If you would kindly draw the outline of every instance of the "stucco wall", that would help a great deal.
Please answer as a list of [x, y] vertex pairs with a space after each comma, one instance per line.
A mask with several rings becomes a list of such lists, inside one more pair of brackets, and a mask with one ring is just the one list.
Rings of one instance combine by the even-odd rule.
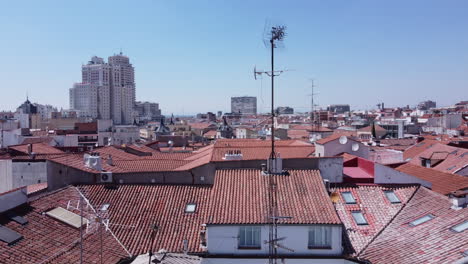
[[[308, 235], [309, 225], [280, 225], [278, 228], [278, 237], [287, 237], [279, 243], [294, 250], [294, 252], [292, 252], [279, 248], [277, 253], [280, 255], [295, 255], [299, 256], [316, 255], [320, 256], [325, 255], [338, 256], [342, 254], [342, 229], [341, 225], [332, 225], [332, 249], [308, 249]], [[233, 225], [207, 225], [207, 244], [208, 254], [255, 255], [268, 255], [268, 245], [262, 242], [268, 240], [269, 230], [268, 224], [261, 227], [261, 249], [238, 249], [239, 226]]]
[[0, 160], [0, 193], [13, 189], [12, 168], [12, 160]]
[[400, 184], [420, 184], [428, 188], [432, 187], [431, 183], [410, 175], [398, 171], [394, 169], [381, 164], [375, 163], [375, 170], [374, 183], [379, 184], [391, 184], [395, 183]]
[[[247, 264], [245, 263], [252, 264], [264, 264], [268, 263], [268, 258], [209, 258], [203, 258], [200, 264]], [[340, 258], [332, 259], [323, 259], [317, 258], [313, 259], [311, 258], [307, 259], [303, 259], [293, 258], [295, 259], [287, 258], [280, 258], [277, 263], [288, 264], [345, 264], [358, 263], [354, 262]]]
[[47, 166], [45, 161], [34, 161], [36, 162], [28, 161], [13, 161], [12, 164], [13, 188], [35, 184], [40, 183], [47, 182]]

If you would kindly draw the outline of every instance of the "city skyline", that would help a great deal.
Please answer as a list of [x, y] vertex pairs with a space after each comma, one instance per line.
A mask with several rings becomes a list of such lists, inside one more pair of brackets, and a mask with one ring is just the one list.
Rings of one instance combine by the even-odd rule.
[[[266, 19], [286, 24], [288, 28], [285, 47], [277, 51], [278, 69], [292, 69], [277, 79], [277, 106], [290, 106], [305, 113], [310, 107], [310, 77], [316, 80], [317, 101], [320, 106], [331, 104], [350, 104], [352, 109], [374, 108], [377, 103], [385, 102], [387, 106], [415, 106], [421, 101], [432, 99], [442, 106], [456, 103], [467, 87], [468, 54], [462, 51], [468, 42], [466, 28], [468, 21], [464, 13], [468, 4], [461, 1], [446, 3], [419, 1], [408, 3], [400, 1], [390, 3], [354, 2], [321, 3], [300, 1], [293, 5], [275, 1], [271, 8], [266, 2], [215, 4], [208, 2], [186, 3], [176, 2], [141, 2], [137, 5], [130, 3], [109, 6], [105, 3], [93, 3], [94, 12], [89, 12], [88, 5], [75, 3], [32, 2], [27, 10], [13, 2], [2, 8], [0, 21], [7, 41], [0, 44], [4, 54], [4, 62], [0, 67], [0, 74], [7, 89], [16, 92], [3, 95], [0, 103], [2, 110], [15, 110], [28, 94], [31, 101], [68, 109], [68, 89], [72, 83], [80, 79], [79, 67], [91, 57], [123, 52], [132, 59], [137, 85], [136, 100], [158, 102], [164, 114], [191, 114], [210, 111], [229, 111], [231, 96], [257, 96], [259, 112], [266, 112], [269, 107], [269, 80], [253, 80], [253, 67], [268, 69], [268, 49], [263, 46], [262, 36]], [[85, 30], [95, 26], [98, 20], [104, 30]], [[119, 14], [127, 10], [129, 19], [120, 19]]]

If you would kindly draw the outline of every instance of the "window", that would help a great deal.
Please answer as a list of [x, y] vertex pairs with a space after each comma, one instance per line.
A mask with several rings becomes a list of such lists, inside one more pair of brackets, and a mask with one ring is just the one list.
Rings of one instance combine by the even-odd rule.
[[308, 239], [308, 247], [309, 249], [318, 248], [331, 248], [331, 226], [322, 225], [318, 225], [316, 226], [312, 226], [309, 228]]
[[365, 218], [361, 211], [354, 211], [353, 210], [352, 215], [357, 225], [368, 225], [368, 223]]
[[346, 204], [356, 204], [356, 201], [353, 196], [351, 192], [342, 192], [343, 199], [345, 200]]
[[261, 247], [260, 243], [261, 233], [261, 227], [259, 226], [241, 226], [239, 232], [239, 248], [247, 248], [260, 249]]
[[468, 230], [468, 221], [466, 221], [464, 222], [459, 224], [452, 227], [451, 230], [452, 230], [459, 233], [465, 231], [467, 228]]
[[388, 200], [392, 203], [399, 203], [401, 202], [394, 192], [395, 191], [388, 190], [383, 192], [385, 193], [385, 194]]
[[434, 218], [434, 217], [436, 217], [431, 214], [424, 216], [413, 221], [408, 224], [411, 226], [416, 226], [426, 222]]
[[186, 205], [185, 212], [188, 213], [194, 213], [196, 209], [196, 204], [194, 203], [190, 203]]

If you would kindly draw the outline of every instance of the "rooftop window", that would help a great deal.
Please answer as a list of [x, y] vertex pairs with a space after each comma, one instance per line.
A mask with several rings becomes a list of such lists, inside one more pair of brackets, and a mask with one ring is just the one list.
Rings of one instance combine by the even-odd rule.
[[190, 203], [186, 205], [185, 212], [188, 213], [194, 213], [196, 210], [196, 204], [194, 203]]
[[463, 221], [465, 222], [459, 224], [452, 227], [451, 230], [452, 230], [459, 233], [465, 231], [467, 228], [468, 230], [468, 219], [467, 221]]
[[427, 214], [429, 215], [424, 216], [413, 221], [408, 224], [411, 226], [416, 226], [424, 223], [433, 219], [434, 217], [435, 219], [435, 216], [431, 214]]
[[343, 199], [345, 200], [346, 204], [356, 204], [356, 201], [353, 196], [351, 192], [342, 192]]
[[354, 211], [353, 210], [352, 215], [357, 225], [368, 225], [368, 223], [361, 211]]
[[394, 192], [395, 191], [388, 190], [383, 192], [385, 193], [385, 194], [388, 200], [392, 203], [399, 203], [401, 202]]

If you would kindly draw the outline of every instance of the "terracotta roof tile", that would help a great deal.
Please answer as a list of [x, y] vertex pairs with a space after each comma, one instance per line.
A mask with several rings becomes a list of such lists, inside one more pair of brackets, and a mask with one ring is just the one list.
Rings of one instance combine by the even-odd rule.
[[[409, 200], [413, 193], [417, 190], [417, 186], [405, 185], [353, 185], [339, 184], [335, 190], [339, 195], [339, 200], [335, 203], [335, 207], [338, 214], [345, 227], [344, 231], [347, 238], [344, 242], [346, 253], [352, 255], [359, 253], [362, 249], [372, 241], [377, 234], [384, 228]], [[361, 211], [369, 225], [357, 225], [351, 213], [353, 211]], [[387, 198], [383, 191], [390, 190], [394, 192], [402, 203], [391, 203]], [[356, 201], [356, 204], [346, 204], [342, 195], [343, 192], [350, 192]]]
[[[454, 232], [449, 228], [468, 219], [468, 208], [457, 210], [450, 209], [451, 203], [448, 198], [422, 187], [420, 187], [413, 197], [395, 218], [359, 256], [362, 259], [370, 261], [372, 263], [452, 263], [463, 258], [462, 253], [468, 249], [468, 237], [465, 231], [460, 233]], [[433, 214], [434, 218], [422, 224], [412, 227], [408, 223], [429, 214]]]
[[432, 185], [432, 190], [441, 194], [446, 195], [453, 191], [456, 191], [461, 189], [468, 188], [468, 178], [463, 176], [441, 172], [437, 170], [407, 163], [396, 168], [399, 171], [416, 177], [423, 180], [430, 182]]
[[[57, 154], [64, 153], [64, 152], [56, 148], [44, 143], [34, 143], [36, 144], [32, 144], [32, 152], [36, 153], [37, 154]], [[28, 154], [28, 144], [22, 144], [24, 145], [19, 145], [9, 146], [8, 148], [15, 151], [26, 154]]]
[[[209, 213], [212, 217], [207, 224], [260, 224], [269, 222], [268, 215], [268, 198], [267, 193], [269, 176], [264, 175], [260, 170], [248, 169], [239, 169], [235, 170], [217, 170], [216, 175], [216, 179], [209, 208]], [[291, 216], [293, 219], [284, 219], [279, 222], [283, 224], [340, 224], [340, 221], [335, 211], [326, 191], [321, 177], [319, 171], [309, 170], [291, 170], [289, 176], [279, 175], [275, 176], [277, 180], [278, 190], [278, 199], [279, 203], [278, 214], [284, 216]]]
[[[0, 263], [78, 263], [80, 258], [80, 234], [79, 230], [42, 213], [56, 207], [60, 207], [67, 208], [67, 201], [79, 199], [78, 193], [74, 187], [68, 187], [66, 189], [44, 195], [39, 199], [33, 201], [29, 204], [22, 205], [12, 210], [12, 211], [28, 220], [27, 225], [21, 225], [9, 219], [5, 215], [0, 215], [0, 222], [5, 226], [17, 232], [24, 238], [9, 247], [6, 243], [0, 241]], [[103, 247], [103, 257], [106, 263], [116, 263], [122, 258], [128, 256], [122, 248], [109, 232], [103, 232], [102, 240], [105, 247]], [[85, 230], [84, 239], [84, 258], [87, 263], [99, 263], [101, 251], [100, 246], [101, 237], [98, 232], [93, 232], [87, 233]]]

